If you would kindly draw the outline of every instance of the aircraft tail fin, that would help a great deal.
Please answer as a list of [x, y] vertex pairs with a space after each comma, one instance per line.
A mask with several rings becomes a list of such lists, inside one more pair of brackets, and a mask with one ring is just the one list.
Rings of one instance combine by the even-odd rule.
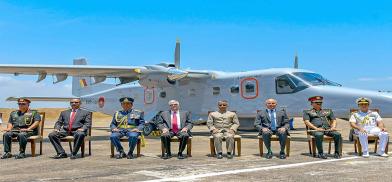
[[298, 69], [298, 56], [296, 52], [294, 63], [294, 68], [297, 69]]
[[[72, 83], [72, 95], [79, 97], [85, 95], [91, 94], [97, 92], [109, 89], [115, 87], [115, 84], [97, 83], [96, 85], [94, 79], [91, 77], [75, 77], [74, 75]], [[85, 58], [80, 58], [78, 59], [74, 59], [73, 62], [74, 65], [87, 65], [87, 62]]]
[[174, 58], [175, 67], [178, 69], [180, 69], [180, 40], [178, 39], [176, 40], [176, 44]]

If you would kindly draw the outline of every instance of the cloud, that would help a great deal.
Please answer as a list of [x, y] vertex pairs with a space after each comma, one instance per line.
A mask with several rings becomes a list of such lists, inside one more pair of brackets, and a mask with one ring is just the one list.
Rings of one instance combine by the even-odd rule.
[[378, 81], [391, 81], [392, 79], [392, 77], [385, 77], [381, 78], [377, 77], [362, 77], [364, 78], [359, 78], [356, 80], [365, 82]]
[[[17, 79], [11, 76], [0, 76], [0, 108], [7, 107], [15, 107], [15, 102], [8, 102], [4, 100], [9, 97], [31, 96], [52, 97], [56, 96], [61, 97], [68, 97], [72, 96], [72, 85], [66, 82], [53, 85], [49, 82], [36, 83], [35, 80], [23, 79]], [[44, 102], [36, 102], [31, 104], [34, 107], [66, 107], [66, 103]]]

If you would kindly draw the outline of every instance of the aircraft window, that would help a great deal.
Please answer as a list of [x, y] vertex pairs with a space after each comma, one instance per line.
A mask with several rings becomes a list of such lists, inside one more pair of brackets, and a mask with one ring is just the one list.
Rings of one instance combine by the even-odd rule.
[[213, 87], [213, 95], [219, 95], [220, 93], [220, 87]]
[[253, 83], [249, 82], [247, 84], [246, 82], [245, 89], [246, 93], [251, 93], [255, 92], [255, 85]]
[[164, 91], [160, 92], [160, 96], [161, 98], [165, 98], [166, 97], [166, 93], [167, 92]]
[[189, 90], [188, 93], [189, 96], [195, 96], [196, 94], [196, 90], [192, 88], [192, 89]]
[[239, 86], [234, 86], [230, 88], [230, 92], [234, 94], [240, 93], [239, 92]]
[[276, 78], [276, 93], [279, 94], [286, 94], [298, 92], [307, 88], [308, 86], [300, 80], [291, 75], [287, 74], [285, 75], [283, 75]]
[[299, 72], [295, 72], [297, 73], [292, 73], [296, 76], [297, 76], [310, 84], [315, 86], [318, 85], [326, 85], [337, 86], [341, 86], [340, 84], [330, 81], [326, 79], [319, 74], [315, 73]]

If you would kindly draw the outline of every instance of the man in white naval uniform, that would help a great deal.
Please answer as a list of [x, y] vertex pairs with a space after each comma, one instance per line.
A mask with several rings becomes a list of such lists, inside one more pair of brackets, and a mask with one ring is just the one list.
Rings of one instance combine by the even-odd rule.
[[369, 110], [369, 106], [371, 103], [371, 99], [361, 97], [356, 100], [360, 111], [353, 112], [351, 116], [349, 121], [351, 125], [351, 127], [355, 129], [355, 133], [359, 136], [360, 144], [362, 145], [363, 157], [369, 157], [368, 144], [368, 135], [377, 135], [380, 141], [377, 153], [380, 156], [384, 157], [388, 157], [388, 154], [385, 153], [385, 149], [389, 138], [388, 134], [381, 117], [378, 113]]

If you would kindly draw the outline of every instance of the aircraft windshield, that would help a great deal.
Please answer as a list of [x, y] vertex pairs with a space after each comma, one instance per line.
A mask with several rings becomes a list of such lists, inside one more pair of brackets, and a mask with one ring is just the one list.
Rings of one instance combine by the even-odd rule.
[[305, 81], [314, 86], [321, 85], [339, 86], [341, 86], [340, 84], [330, 81], [326, 79], [319, 74], [306, 72], [295, 72], [297, 73], [292, 73], [296, 76], [300, 78]]

